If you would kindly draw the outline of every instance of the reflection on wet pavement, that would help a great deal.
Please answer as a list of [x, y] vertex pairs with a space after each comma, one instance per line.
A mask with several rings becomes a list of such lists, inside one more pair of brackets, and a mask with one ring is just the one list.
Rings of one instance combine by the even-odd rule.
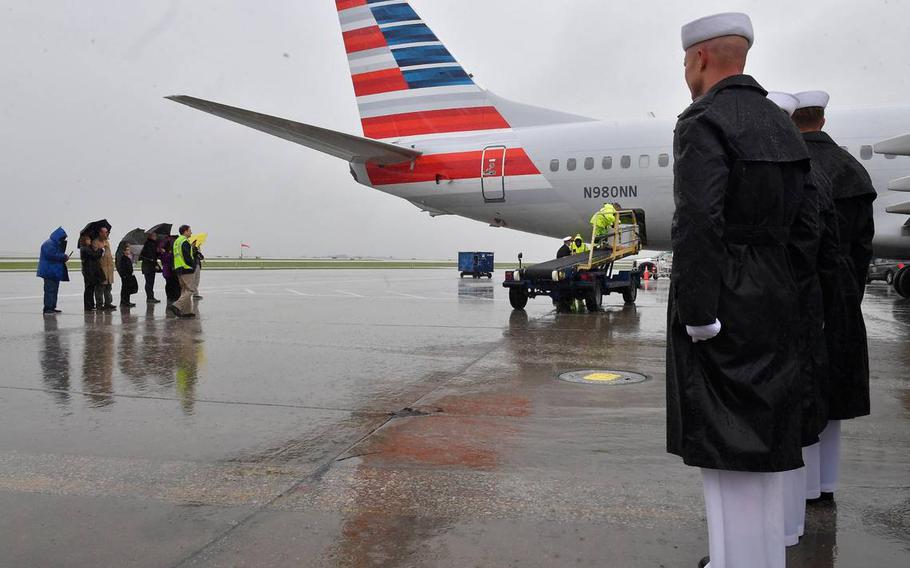
[[[664, 346], [667, 282], [649, 282], [634, 306], [625, 306], [619, 296], [606, 296], [603, 313], [555, 313], [546, 298], [533, 299], [526, 312], [512, 312], [499, 281], [462, 280], [449, 271], [207, 273], [199, 319], [183, 321], [166, 316], [161, 305], [83, 316], [76, 296], [64, 299], [60, 317], [43, 318], [16, 298], [28, 297], [34, 278], [0, 274], [0, 352], [6, 372], [0, 381], [0, 504], [16, 518], [0, 520], [0, 545], [14, 565], [104, 565], [126, 557], [129, 565], [148, 566], [693, 566], [707, 549], [699, 475], [664, 452]], [[908, 564], [910, 405], [910, 304], [883, 286], [872, 285], [865, 302], [873, 370], [873, 416], [845, 424], [844, 479], [837, 506], [810, 508], [806, 537], [788, 554], [791, 567], [895, 566]], [[648, 376], [645, 383], [616, 386], [584, 385], [555, 380], [560, 371], [585, 368], [628, 370]], [[100, 533], [123, 534], [92, 553], [75, 545]], [[55, 542], [15, 540], [18, 535], [54, 530]], [[52, 512], [56, 510], [93, 519], [90, 527]], [[165, 535], [166, 546], [156, 546], [155, 534]]]

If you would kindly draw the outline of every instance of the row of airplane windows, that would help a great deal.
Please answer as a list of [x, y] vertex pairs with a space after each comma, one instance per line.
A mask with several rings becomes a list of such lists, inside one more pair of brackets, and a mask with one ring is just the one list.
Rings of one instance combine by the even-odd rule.
[[[860, 149], [859, 157], [863, 160], [869, 160], [873, 158], [874, 154], [872, 145], [862, 145]], [[638, 167], [641, 169], [649, 168], [651, 164], [651, 156], [647, 154], [641, 154], [638, 159]], [[632, 165], [632, 155], [622, 155], [619, 160], [619, 167], [623, 169], [629, 169]], [[657, 160], [658, 167], [665, 168], [669, 166], [670, 158], [668, 154], [663, 153], [658, 155]], [[604, 170], [612, 169], [614, 160], [612, 156], [604, 156], [601, 161], [601, 168]], [[571, 171], [576, 171], [578, 167], [578, 160], [575, 158], [567, 158], [565, 165], [566, 170]], [[586, 157], [583, 161], [583, 169], [592, 171], [595, 167], [595, 158], [591, 157]], [[561, 167], [561, 161], [553, 158], [550, 162], [550, 172], [558, 172]], [[897, 157], [891, 154], [884, 154], [885, 159], [894, 159]], [[842, 146], [842, 148], [849, 151], [847, 147]]]
[[[622, 155], [619, 160], [619, 167], [623, 169], [629, 169], [632, 164], [632, 159], [631, 155]], [[638, 161], [638, 166], [642, 169], [650, 167], [651, 159], [650, 155], [644, 154], [639, 156]], [[669, 154], [663, 153], [658, 155], [657, 163], [659, 167], [664, 168], [668, 167], [670, 160]], [[604, 156], [601, 161], [601, 169], [608, 170], [613, 168], [613, 156]], [[595, 166], [595, 160], [592, 156], [583, 159], [583, 166], [585, 170], [593, 170]], [[575, 171], [578, 166], [578, 160], [575, 158], [568, 158], [565, 165], [568, 171]], [[550, 172], [559, 172], [561, 163], [559, 159], [554, 159], [550, 161]]]

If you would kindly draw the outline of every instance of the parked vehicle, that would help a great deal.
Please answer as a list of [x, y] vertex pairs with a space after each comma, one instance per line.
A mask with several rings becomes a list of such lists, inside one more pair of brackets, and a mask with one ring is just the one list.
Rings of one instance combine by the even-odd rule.
[[646, 271], [650, 271], [650, 278], [654, 280], [661, 278], [671, 278], [673, 255], [671, 251], [664, 251], [653, 257], [640, 258], [635, 261], [635, 265], [642, 280]]
[[867, 276], [867, 283], [877, 280], [881, 280], [890, 285], [894, 283], [894, 278], [901, 269], [910, 264], [910, 261], [902, 261], [890, 259], [873, 258], [869, 266], [869, 270]]
[[[540, 296], [549, 296], [559, 312], [567, 312], [576, 301], [582, 300], [589, 312], [601, 311], [603, 296], [614, 292], [621, 293], [626, 304], [635, 304], [639, 283], [639, 273], [634, 270], [622, 270], [615, 266], [616, 261], [638, 254], [644, 241], [644, 224], [638, 214], [639, 210], [622, 210], [615, 212], [619, 221], [613, 226], [611, 234], [603, 237], [592, 236], [588, 251], [527, 267], [506, 271], [503, 286], [509, 290], [509, 300], [514, 310], [524, 309], [530, 299]], [[519, 254], [519, 265], [523, 257]]]
[[490, 252], [475, 252], [459, 252], [459, 257], [458, 268], [460, 272], [460, 277], [470, 276], [475, 279], [485, 277], [492, 279], [494, 268], [494, 253]]

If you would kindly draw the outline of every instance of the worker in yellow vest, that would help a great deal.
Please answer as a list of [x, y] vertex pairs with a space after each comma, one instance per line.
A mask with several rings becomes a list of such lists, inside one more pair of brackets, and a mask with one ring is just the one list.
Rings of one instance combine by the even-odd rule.
[[179, 279], [181, 291], [180, 296], [177, 301], [170, 305], [168, 309], [177, 316], [183, 318], [191, 318], [195, 317], [193, 306], [193, 296], [197, 293], [194, 273], [196, 269], [196, 264], [194, 250], [189, 238], [192, 234], [191, 228], [187, 225], [182, 225], [179, 229], [180, 236], [175, 241], [173, 247], [174, 269]]
[[590, 247], [588, 245], [583, 239], [580, 234], [577, 234], [573, 241], [569, 244], [573, 255], [578, 254], [586, 253], [590, 251]]
[[612, 203], [604, 203], [603, 207], [599, 210], [591, 217], [590, 222], [594, 228], [596, 237], [606, 235], [610, 233], [614, 225], [616, 216], [616, 210]]

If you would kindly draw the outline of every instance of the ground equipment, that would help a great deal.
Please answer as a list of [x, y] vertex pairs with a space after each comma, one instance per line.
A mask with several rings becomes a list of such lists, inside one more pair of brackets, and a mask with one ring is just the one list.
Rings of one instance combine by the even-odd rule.
[[458, 268], [460, 272], [460, 277], [470, 276], [476, 279], [484, 277], [491, 279], [494, 271], [494, 253], [490, 252], [459, 252]]
[[614, 270], [614, 263], [619, 259], [638, 254], [645, 240], [644, 214], [639, 210], [622, 210], [617, 212], [617, 221], [608, 235], [599, 237], [592, 233], [591, 248], [589, 252], [569, 256], [526, 267], [521, 267], [522, 255], [519, 255], [519, 270], [506, 271], [503, 286], [509, 290], [510, 303], [514, 309], [524, 309], [529, 299], [542, 295], [549, 296], [559, 311], [568, 311], [576, 301], [583, 301], [588, 311], [595, 312], [601, 309], [603, 295], [618, 292], [622, 293], [625, 302], [630, 305], [636, 301], [640, 275], [637, 270]]

